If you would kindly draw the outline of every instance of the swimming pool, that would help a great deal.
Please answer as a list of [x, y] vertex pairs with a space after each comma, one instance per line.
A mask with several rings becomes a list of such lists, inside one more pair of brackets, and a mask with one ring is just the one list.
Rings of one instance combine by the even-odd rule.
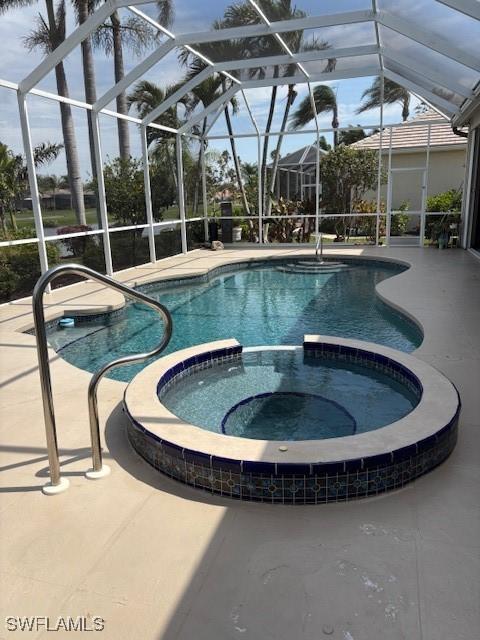
[[[304, 334], [333, 335], [370, 341], [389, 346], [405, 352], [412, 352], [422, 342], [422, 334], [419, 328], [405, 316], [393, 310], [381, 301], [374, 291], [379, 282], [403, 272], [407, 267], [386, 261], [348, 260], [351, 268], [337, 273], [315, 274], [286, 273], [278, 270], [275, 263], [253, 263], [224, 267], [200, 278], [190, 278], [184, 283], [179, 282], [150, 284], [142, 289], [154, 298], [158, 299], [173, 313], [173, 335], [165, 354], [196, 344], [226, 338], [235, 338], [244, 346], [301, 344]], [[49, 342], [67, 362], [92, 372], [119, 356], [146, 351], [158, 342], [162, 333], [162, 326], [156, 313], [139, 304], [129, 303], [121, 314], [104, 319], [99, 323], [78, 324], [72, 329], [51, 328], [48, 333]], [[128, 381], [149, 362], [116, 369], [108, 375], [113, 378]]]

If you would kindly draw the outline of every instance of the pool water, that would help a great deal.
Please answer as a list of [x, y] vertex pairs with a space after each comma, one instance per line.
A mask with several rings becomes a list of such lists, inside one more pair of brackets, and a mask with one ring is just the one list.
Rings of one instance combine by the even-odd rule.
[[195, 372], [179, 381], [161, 396], [161, 402], [174, 414], [185, 421], [210, 431], [246, 438], [273, 440], [303, 440], [341, 437], [373, 430], [394, 422], [409, 413], [418, 404], [418, 397], [403, 385], [387, 375], [365, 365], [305, 356], [302, 348], [286, 350], [244, 351], [241, 360], [218, 365]]
[[[407, 352], [413, 351], [422, 341], [421, 332], [411, 321], [382, 303], [375, 293], [375, 285], [385, 279], [401, 272], [405, 267], [375, 261], [373, 265], [356, 263], [349, 269], [337, 273], [319, 274], [296, 274], [281, 272], [273, 266], [260, 266], [213, 277], [208, 281], [148, 290], [148, 295], [161, 301], [173, 315], [173, 335], [165, 354], [193, 345], [221, 339], [235, 338], [244, 346], [302, 344], [304, 334], [322, 334], [373, 341]], [[49, 330], [49, 343], [70, 363], [92, 372], [117, 357], [151, 350], [159, 341], [164, 328], [157, 313], [141, 304], [130, 303], [120, 318], [101, 325], [80, 325], [72, 329]], [[120, 368], [111, 372], [108, 376], [120, 380], [128, 381], [149, 362]]]

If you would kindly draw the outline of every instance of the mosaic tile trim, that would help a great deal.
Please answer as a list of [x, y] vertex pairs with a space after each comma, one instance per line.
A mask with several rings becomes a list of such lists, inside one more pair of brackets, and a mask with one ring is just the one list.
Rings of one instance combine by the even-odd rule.
[[213, 494], [243, 500], [275, 504], [317, 504], [348, 501], [359, 498], [376, 496], [384, 492], [400, 488], [436, 467], [449, 456], [456, 444], [459, 410], [456, 415], [446, 427], [432, 437], [408, 447], [383, 455], [336, 463], [289, 464], [237, 461], [181, 449], [156, 437], [131, 419], [128, 428], [128, 437], [133, 447], [150, 465], [171, 478]]
[[347, 362], [361, 365], [379, 371], [395, 380], [404, 386], [420, 401], [423, 390], [422, 384], [416, 375], [403, 365], [396, 361], [384, 355], [344, 345], [337, 344], [310, 342], [304, 342], [303, 346], [305, 360], [310, 357]]
[[210, 368], [216, 365], [240, 360], [243, 347], [239, 345], [235, 346], [201, 353], [176, 364], [165, 372], [160, 379], [157, 386], [157, 394], [160, 400], [174, 385], [184, 378], [198, 371]]
[[[434, 468], [447, 458], [455, 446], [461, 405], [459, 397], [457, 412], [451, 421], [435, 434], [406, 447], [374, 456], [337, 462], [281, 463], [229, 459], [183, 448], [164, 440], [147, 430], [129, 415], [128, 436], [133, 447], [148, 463], [167, 476], [213, 494], [249, 501], [286, 504], [316, 504], [345, 501], [365, 497], [375, 496], [386, 491], [400, 488]], [[369, 365], [391, 375], [421, 396], [422, 386], [417, 377], [403, 365], [387, 357], [360, 349], [335, 344], [306, 342], [304, 346], [305, 357], [323, 357]], [[218, 363], [241, 359], [242, 346], [215, 350], [194, 356], [170, 368], [160, 379], [157, 390], [160, 397], [178, 380], [200, 369], [211, 367]]]

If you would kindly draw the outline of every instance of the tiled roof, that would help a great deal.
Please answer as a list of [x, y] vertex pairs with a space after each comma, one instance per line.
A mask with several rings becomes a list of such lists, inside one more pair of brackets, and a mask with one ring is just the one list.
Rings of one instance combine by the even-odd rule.
[[[392, 128], [392, 149], [402, 149], [422, 147], [426, 147], [428, 140], [428, 124], [423, 125], [409, 126], [407, 122]], [[430, 147], [457, 146], [465, 146], [467, 142], [465, 138], [455, 135], [452, 130], [450, 122], [445, 121], [445, 124], [431, 124]], [[378, 149], [380, 146], [380, 134], [376, 133], [351, 145], [352, 147], [360, 149]], [[411, 121], [419, 120], [423, 121], [434, 120], [439, 120], [441, 117], [432, 110], [418, 116]], [[389, 130], [385, 130], [383, 135], [382, 148], [388, 150], [390, 135]]]

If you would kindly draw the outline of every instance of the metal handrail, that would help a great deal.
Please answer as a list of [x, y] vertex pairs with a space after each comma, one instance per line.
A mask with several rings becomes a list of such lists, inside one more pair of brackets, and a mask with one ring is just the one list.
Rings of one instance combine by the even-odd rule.
[[68, 479], [61, 478], [60, 471], [56, 427], [53, 400], [43, 302], [43, 295], [49, 283], [59, 276], [67, 273], [83, 276], [107, 285], [129, 297], [144, 303], [160, 313], [165, 323], [164, 335], [160, 343], [149, 352], [121, 357], [105, 365], [93, 375], [88, 388], [88, 402], [93, 470], [86, 473], [89, 478], [98, 478], [108, 474], [108, 467], [102, 466], [97, 391], [100, 380], [111, 369], [135, 362], [140, 362], [160, 354], [169, 343], [172, 333], [172, 318], [167, 308], [159, 302], [105, 275], [99, 273], [85, 266], [72, 263], [53, 267], [41, 276], [34, 288], [32, 300], [41, 389], [43, 405], [50, 475], [50, 483], [43, 489], [46, 494], [58, 493], [68, 487]]
[[320, 249], [320, 262], [323, 262], [323, 236], [322, 232], [319, 232], [319, 235], [317, 239], [315, 250], [316, 259], [318, 260], [319, 258], [319, 247]]

